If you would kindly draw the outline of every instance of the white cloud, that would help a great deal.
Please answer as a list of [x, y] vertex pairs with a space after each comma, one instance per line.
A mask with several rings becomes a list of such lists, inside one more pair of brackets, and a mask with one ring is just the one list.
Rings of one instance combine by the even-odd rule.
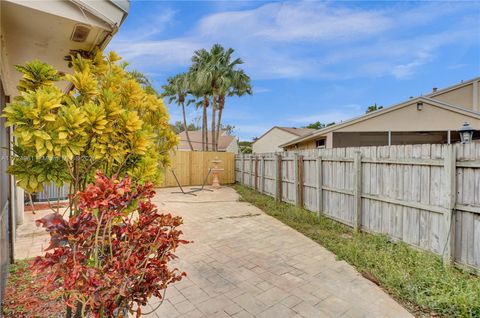
[[415, 72], [418, 67], [425, 64], [431, 60], [432, 56], [430, 53], [426, 52], [419, 52], [414, 60], [408, 63], [404, 64], [397, 65], [393, 68], [392, 73], [397, 79], [407, 79], [411, 77]]
[[165, 30], [172, 25], [175, 19], [176, 12], [172, 8], [162, 7], [159, 11], [157, 8], [151, 11], [144, 17], [143, 21], [139, 23], [136, 27], [128, 30], [116, 37], [116, 40], [125, 41], [131, 40], [133, 37], [136, 41], [145, 40], [157, 35], [161, 34]]
[[173, 40], [155, 41], [117, 41], [111, 44], [110, 48], [118, 53], [127, 61], [133, 61], [134, 66], [141, 68], [147, 66], [151, 69], [159, 68], [162, 70], [167, 70], [181, 66], [185, 66], [189, 65], [193, 52], [199, 48], [201, 48], [203, 44], [195, 41], [192, 39], [171, 39]]
[[[445, 17], [453, 11], [465, 10], [465, 6], [439, 3], [431, 3], [416, 5], [400, 4], [367, 8], [336, 2], [295, 1], [268, 3], [248, 10], [241, 6], [234, 10], [210, 14], [202, 18], [188, 31], [179, 37], [171, 39], [154, 39], [150, 35], [146, 38], [139, 32], [126, 39], [114, 39], [111, 47], [137, 68], [152, 70], [156, 73], [164, 73], [189, 66], [192, 53], [199, 48], [207, 48], [217, 42], [236, 49], [236, 54], [245, 60], [244, 68], [253, 79], [313, 78], [328, 79], [344, 79], [362, 77], [392, 76], [399, 79], [409, 78], [436, 58], [438, 50], [444, 46], [467, 41], [479, 33], [475, 27], [479, 23], [467, 19], [442, 30], [416, 32], [415, 28]], [[159, 18], [161, 29], [176, 17], [175, 12], [168, 10]]]
[[265, 93], [270, 92], [271, 90], [271, 89], [264, 87], [258, 86], [254, 86], [253, 88], [254, 94]]
[[324, 3], [305, 1], [283, 2], [266, 4], [255, 9], [240, 11], [223, 12], [211, 15], [201, 20], [198, 26], [199, 34], [207, 36], [211, 35], [228, 37], [233, 36], [240, 36], [248, 38], [258, 38], [280, 42], [318, 41], [329, 40], [351, 39], [359, 36], [369, 36], [386, 30], [391, 27], [391, 19], [379, 11], [364, 11], [344, 8]]

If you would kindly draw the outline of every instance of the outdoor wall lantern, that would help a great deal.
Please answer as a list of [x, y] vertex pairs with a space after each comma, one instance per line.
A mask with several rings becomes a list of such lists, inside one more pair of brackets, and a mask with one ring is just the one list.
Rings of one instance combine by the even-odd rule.
[[420, 111], [423, 109], [423, 102], [417, 102], [417, 110]]
[[472, 128], [468, 122], [464, 122], [463, 126], [460, 128], [459, 132], [462, 144], [467, 144], [471, 142], [473, 138], [473, 134], [475, 130]]

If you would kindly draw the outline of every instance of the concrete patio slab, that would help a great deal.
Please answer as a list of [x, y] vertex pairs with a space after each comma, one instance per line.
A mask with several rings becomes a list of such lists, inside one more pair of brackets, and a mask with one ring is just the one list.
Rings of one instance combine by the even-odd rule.
[[[231, 188], [225, 187], [213, 192], [197, 192], [197, 196], [172, 194], [173, 189], [158, 189], [154, 200], [160, 210], [184, 217], [184, 238], [195, 242], [177, 249], [179, 258], [174, 265], [189, 275], [183, 280], [168, 288], [165, 302], [148, 317], [276, 317], [412, 317], [412, 315], [375, 284], [364, 278], [352, 267], [344, 261], [337, 261], [331, 252], [248, 203], [239, 201], [239, 195]], [[156, 303], [150, 302], [145, 311], [155, 310]]]

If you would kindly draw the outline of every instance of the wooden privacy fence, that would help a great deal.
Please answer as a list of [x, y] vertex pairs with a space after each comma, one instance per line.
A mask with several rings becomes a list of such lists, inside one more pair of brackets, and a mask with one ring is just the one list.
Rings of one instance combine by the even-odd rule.
[[471, 269], [480, 269], [480, 145], [473, 143], [464, 145], [411, 145], [322, 149], [291, 152], [245, 155], [236, 155], [236, 181], [282, 201], [288, 202], [322, 214], [359, 230], [384, 234], [420, 248], [443, 256], [445, 262], [452, 262]]
[[[236, 154], [224, 152], [202, 152], [179, 151], [171, 153], [171, 166], [165, 170], [164, 180], [158, 187], [176, 187], [177, 184], [172, 173], [172, 168], [175, 173], [181, 185], [185, 186], [202, 185], [205, 177], [209, 169], [213, 167], [212, 160], [218, 157], [222, 162], [218, 167], [225, 169], [220, 174], [220, 180], [221, 184], [230, 184], [235, 183], [234, 158]], [[43, 191], [35, 194], [33, 198], [35, 202], [62, 200], [67, 199], [70, 185], [66, 184], [62, 187], [58, 187], [51, 183], [44, 185]], [[212, 174], [208, 179], [208, 184], [212, 184]]]
[[[219, 168], [223, 168], [225, 170], [220, 173], [220, 180], [221, 184], [230, 184], [235, 183], [235, 171], [234, 162], [235, 154], [227, 152], [208, 152], [176, 151], [171, 154], [171, 166], [166, 169], [164, 180], [160, 186], [161, 187], [176, 187], [177, 185], [176, 181], [172, 173], [173, 170], [182, 186], [202, 185], [209, 169], [213, 167], [212, 160], [218, 157], [222, 162], [219, 164]], [[211, 173], [208, 179], [208, 184], [212, 183], [212, 177]]]

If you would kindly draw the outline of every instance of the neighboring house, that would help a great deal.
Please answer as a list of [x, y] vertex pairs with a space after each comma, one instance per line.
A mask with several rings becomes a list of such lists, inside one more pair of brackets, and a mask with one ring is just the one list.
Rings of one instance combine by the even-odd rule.
[[[227, 132], [221, 129], [218, 144], [218, 152], [224, 152], [239, 153], [239, 147], [237, 138], [234, 136], [227, 135]], [[189, 131], [188, 134], [194, 151], [202, 151], [202, 130], [197, 130], [195, 131]], [[182, 151], [190, 151], [191, 149], [187, 140], [186, 133], [182, 132], [177, 135], [179, 137], [180, 141], [176, 149]], [[208, 148], [210, 152], [212, 149], [212, 132], [208, 130]]]
[[256, 139], [252, 144], [252, 149], [253, 153], [265, 153], [272, 152], [283, 151], [281, 145], [286, 143], [294, 139], [304, 136], [308, 135], [316, 131], [315, 129], [304, 128], [286, 127], [275, 126]]
[[[286, 150], [324, 148], [413, 144], [433, 143], [438, 144], [452, 143], [460, 140], [458, 131], [464, 122], [468, 122], [474, 129], [480, 129], [480, 77], [440, 90], [435, 89], [428, 95], [410, 99], [402, 103], [366, 114], [362, 116], [316, 131], [308, 135], [294, 139], [281, 145]], [[478, 139], [479, 135], [477, 131], [473, 137]]]
[[[129, 0], [105, 0], [91, 1], [85, 0], [39, 1], [0, 0], [0, 113], [4, 108], [7, 102], [18, 94], [16, 86], [22, 75], [16, 71], [15, 65], [21, 65], [28, 61], [36, 59], [49, 63], [62, 72], [69, 73], [65, 58], [72, 50], [92, 51], [97, 48], [101, 49], [105, 48], [124, 20], [129, 9]], [[9, 164], [9, 149], [12, 141], [12, 129], [6, 129], [4, 125], [5, 120], [0, 117], [0, 252], [0, 299], [2, 298], [6, 269], [8, 262], [13, 260], [13, 248], [16, 226], [23, 222], [23, 191], [15, 187], [15, 179], [8, 175], [5, 171]], [[66, 91], [70, 89], [64, 82], [59, 82], [59, 86]]]

